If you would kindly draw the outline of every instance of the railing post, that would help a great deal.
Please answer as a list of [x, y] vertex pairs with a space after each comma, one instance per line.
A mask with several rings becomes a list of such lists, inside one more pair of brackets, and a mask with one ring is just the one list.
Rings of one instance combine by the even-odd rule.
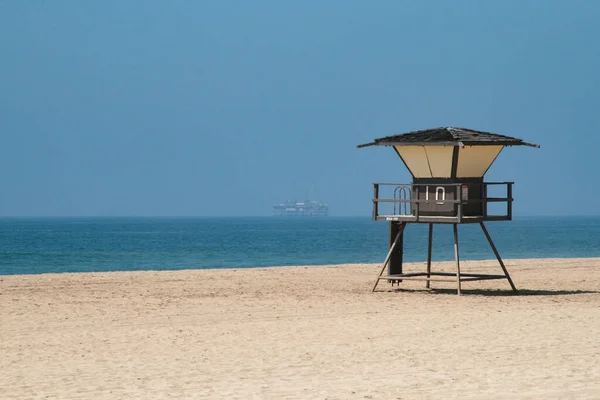
[[[418, 199], [416, 199], [415, 207], [414, 214], [416, 222], [419, 222], [419, 204]], [[411, 202], [411, 206], [412, 208], [412, 204]]]
[[372, 218], [373, 220], [377, 220], [378, 214], [378, 203], [379, 189], [379, 185], [378, 183], [374, 183], [374, 188], [373, 207]]
[[513, 182], [508, 182], [507, 185], [507, 196], [508, 200], [507, 205], [507, 215], [509, 220], [512, 220], [512, 204], [513, 200], [512, 193], [512, 186]]

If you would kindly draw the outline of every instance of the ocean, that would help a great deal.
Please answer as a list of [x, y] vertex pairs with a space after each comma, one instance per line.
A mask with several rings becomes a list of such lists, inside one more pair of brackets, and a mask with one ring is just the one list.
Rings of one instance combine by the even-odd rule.
[[[249, 217], [237, 218], [199, 217], [192, 218], [0, 218], [0, 275], [75, 272], [233, 268], [298, 265], [314, 265], [352, 263], [375, 263], [384, 261], [387, 249], [388, 223], [375, 222], [366, 217], [322, 217], [308, 218], [286, 217]], [[600, 257], [600, 217], [518, 217], [510, 222], [489, 222], [487, 226], [503, 258]], [[460, 225], [459, 230], [460, 257], [466, 260], [493, 259], [494, 256], [479, 225]], [[410, 224], [405, 231], [405, 261], [424, 261], [427, 253], [427, 225]], [[453, 259], [453, 240], [451, 226], [435, 225], [433, 259], [437, 261]]]

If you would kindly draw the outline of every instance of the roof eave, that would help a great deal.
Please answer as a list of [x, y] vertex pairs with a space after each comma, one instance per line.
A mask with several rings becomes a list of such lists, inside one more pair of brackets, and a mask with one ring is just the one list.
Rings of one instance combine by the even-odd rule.
[[372, 146], [457, 146], [461, 147], [466, 146], [491, 146], [495, 145], [508, 146], [518, 146], [522, 145], [536, 148], [540, 148], [540, 145], [521, 141], [509, 142], [469, 142], [465, 141], [459, 142], [405, 142], [383, 141], [376, 141], [358, 145], [357, 148], [360, 148]]
[[537, 148], [540, 148], [540, 145], [526, 142], [522, 142], [519, 144], [526, 146]]
[[375, 142], [369, 142], [371, 143], [360, 144], [355, 147], [360, 148], [362, 148], [371, 146], [376, 145], [378, 144]]
[[449, 141], [441, 142], [395, 142], [392, 141], [388, 142], [384, 142], [376, 143], [376, 145], [385, 146], [459, 146], [463, 146], [463, 142], [447, 142]]

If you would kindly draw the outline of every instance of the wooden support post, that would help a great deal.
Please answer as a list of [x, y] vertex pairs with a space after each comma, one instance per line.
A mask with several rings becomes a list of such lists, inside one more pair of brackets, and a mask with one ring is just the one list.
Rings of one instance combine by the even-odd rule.
[[[432, 248], [432, 242], [433, 228], [433, 224], [429, 222], [429, 233], [428, 246], [427, 267], [427, 278], [430, 278], [431, 274], [431, 270]], [[430, 280], [426, 281], [426, 288], [430, 288]]]
[[[403, 273], [403, 247], [404, 237], [402, 234], [394, 250], [391, 255], [388, 265], [388, 275], [397, 275]], [[405, 222], [399, 222], [391, 221], [389, 228], [389, 247], [391, 247], [395, 238], [400, 230], [403, 230], [407, 223]]]
[[394, 241], [391, 245], [383, 265], [381, 270], [377, 278], [373, 287], [372, 292], [374, 292], [378, 284], [379, 280], [379, 279], [382, 275], [389, 262], [393, 252], [401, 237], [406, 224], [403, 223], [400, 228], [400, 229], [397, 234]]
[[378, 214], [378, 206], [379, 202], [377, 201], [379, 197], [379, 184], [375, 182], [374, 187], [373, 207], [372, 214], [372, 218], [373, 220], [377, 220]]
[[461, 293], [461, 286], [460, 265], [459, 253], [458, 240], [458, 235], [457, 224], [453, 224], [454, 236], [454, 250], [457, 270], [456, 271], [457, 289], [457, 293], [460, 297]]
[[480, 222], [480, 225], [493, 251], [499, 263], [502, 268], [507, 279], [513, 291], [517, 291], [517, 290], [501, 258], [499, 253], [494, 244], [490, 235], [485, 226], [483, 222]]

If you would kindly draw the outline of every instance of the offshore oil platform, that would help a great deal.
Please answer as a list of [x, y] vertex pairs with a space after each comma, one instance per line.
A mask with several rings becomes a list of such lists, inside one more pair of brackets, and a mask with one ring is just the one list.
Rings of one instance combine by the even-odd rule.
[[305, 201], [301, 202], [293, 200], [288, 200], [284, 202], [273, 206], [273, 216], [328, 216], [328, 204], [317, 201]]

